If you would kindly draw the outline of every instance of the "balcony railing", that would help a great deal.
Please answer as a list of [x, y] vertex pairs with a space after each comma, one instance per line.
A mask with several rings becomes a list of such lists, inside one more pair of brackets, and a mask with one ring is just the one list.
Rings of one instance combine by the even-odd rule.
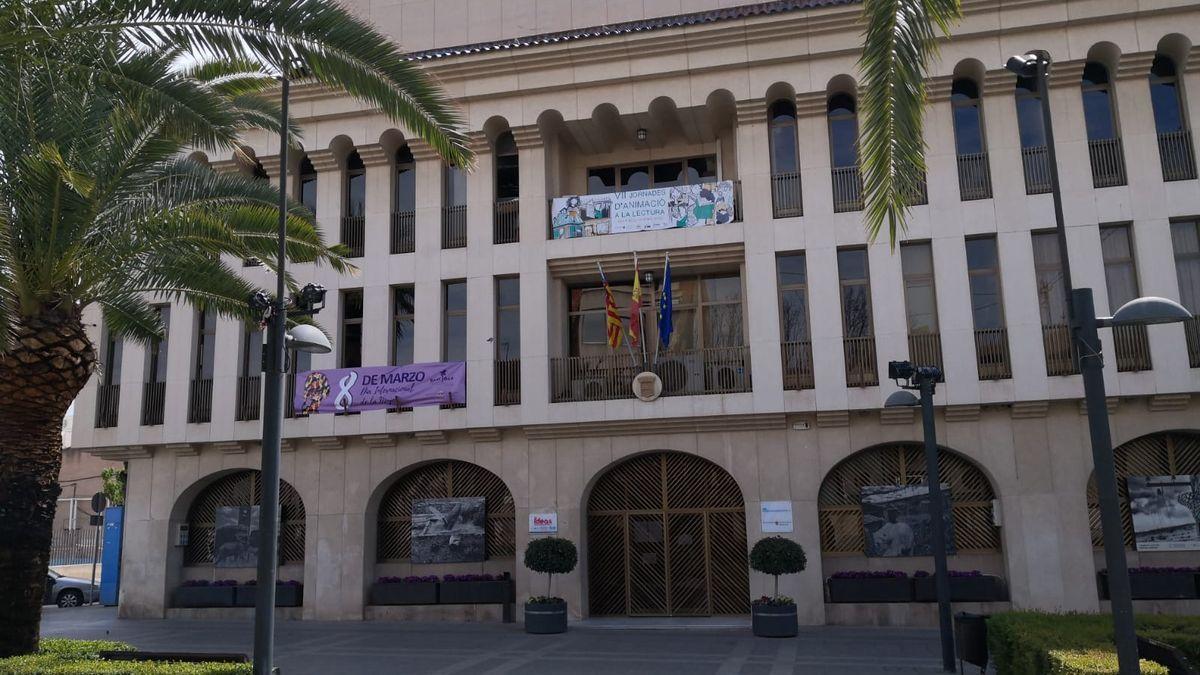
[[466, 213], [466, 205], [442, 207], [441, 225], [442, 249], [464, 248], [467, 244]]
[[493, 225], [494, 244], [500, 244], [515, 243], [519, 241], [519, 199], [514, 198], [495, 201], [493, 211], [494, 216]]
[[1187, 348], [1189, 359], [1189, 364], [1191, 368], [1200, 368], [1200, 316], [1191, 318], [1184, 323]]
[[1195, 153], [1190, 130], [1184, 129], [1178, 131], [1158, 134], [1158, 143], [1163, 177], [1164, 181], [1190, 180], [1197, 178], [1195, 159]]
[[908, 339], [909, 359], [914, 365], [923, 366], [935, 366], [944, 374], [944, 368], [941, 342], [939, 333], [926, 333], [924, 334], [909, 334]]
[[1118, 372], [1132, 372], [1150, 370], [1152, 366], [1146, 325], [1118, 325], [1113, 327], [1113, 335], [1117, 366]]
[[799, 217], [803, 215], [801, 183], [801, 176], [799, 172], [784, 172], [771, 175], [773, 214], [773, 218]]
[[928, 205], [927, 176], [922, 174], [915, 186], [906, 196], [905, 202], [909, 206]]
[[865, 337], [851, 337], [843, 338], [847, 387], [858, 387], [875, 386], [879, 384], [875, 344], [875, 339], [872, 335]]
[[1049, 193], [1052, 189], [1052, 183], [1047, 148], [1044, 144], [1040, 146], [1026, 147], [1021, 150], [1026, 191], [1029, 195]]
[[106, 385], [102, 384], [98, 386], [95, 428], [109, 428], [118, 426], [120, 390], [120, 384], [112, 384]]
[[[662, 396], [677, 396], [751, 392], [750, 358], [747, 346], [684, 351], [661, 354], [657, 363], [652, 369], [663, 382]], [[632, 382], [635, 375], [642, 370], [641, 363], [635, 364], [626, 353], [594, 356], [552, 358], [551, 363], [551, 402], [597, 401], [633, 398]]]
[[415, 212], [410, 211], [391, 212], [390, 241], [390, 254], [412, 253], [415, 249]]
[[164, 424], [166, 382], [145, 382], [143, 386], [143, 391], [141, 411], [141, 423], [144, 427]]
[[296, 383], [296, 373], [289, 373], [285, 375], [283, 398], [284, 400], [284, 412], [285, 418], [292, 418], [296, 417], [296, 413], [294, 401], [294, 395]]
[[365, 217], [359, 216], [342, 216], [341, 221], [340, 241], [348, 250], [348, 257], [362, 257], [364, 253], [365, 237]]
[[974, 331], [977, 360], [978, 376], [980, 380], [995, 380], [1010, 379], [1012, 376], [1010, 354], [1006, 327], [1005, 328], [983, 329]]
[[960, 192], [960, 200], [965, 201], [988, 199], [992, 197], [992, 188], [990, 178], [990, 170], [987, 152], [980, 153], [962, 154], [957, 156], [957, 161]]
[[834, 212], [850, 212], [862, 210], [863, 206], [862, 194], [863, 190], [860, 168], [856, 165], [847, 167], [836, 167], [831, 170]]
[[236, 421], [251, 421], [259, 419], [260, 411], [260, 402], [261, 378], [257, 375], [251, 376], [242, 376], [237, 379], [236, 404], [235, 417]]
[[1046, 362], [1047, 376], [1062, 376], [1079, 374], [1077, 354], [1072, 334], [1069, 325], [1043, 325], [1042, 330]]
[[781, 344], [783, 375], [783, 385], [785, 390], [797, 390], [812, 389], [815, 385], [814, 370], [811, 346], [811, 341], [797, 341], [785, 342]]
[[498, 406], [519, 405], [521, 401], [520, 358], [516, 359], [505, 359], [495, 360], [494, 365], [495, 388], [494, 395], [494, 404]]
[[189, 388], [188, 423], [211, 423], [213, 379], [192, 379]]
[[1127, 181], [1121, 139], [1112, 139], [1090, 140], [1088, 143], [1094, 188], [1100, 188], [1125, 185]]

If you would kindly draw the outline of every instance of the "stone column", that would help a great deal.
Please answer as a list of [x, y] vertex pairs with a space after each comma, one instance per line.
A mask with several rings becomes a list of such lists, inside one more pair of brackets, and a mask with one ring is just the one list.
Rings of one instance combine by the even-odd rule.
[[[425, 141], [413, 140], [408, 144], [414, 158], [416, 174], [415, 229], [415, 255], [413, 259], [414, 297], [416, 317], [414, 328], [414, 362], [433, 362], [442, 360], [442, 315], [441, 258], [441, 215], [443, 184], [443, 163], [439, 155]], [[419, 429], [437, 428], [439, 419], [437, 407], [418, 407], [413, 411], [415, 427]]]
[[[521, 415], [524, 422], [548, 420], [549, 386], [549, 329], [547, 322], [552, 313], [544, 311], [549, 301], [549, 276], [544, 258], [549, 230], [548, 216], [547, 151], [546, 140], [535, 125], [516, 127], [512, 130], [518, 153], [520, 177], [519, 250], [520, 295], [522, 310], [520, 325], [521, 351]], [[556, 334], [566, 330], [566, 325], [554, 327]]]

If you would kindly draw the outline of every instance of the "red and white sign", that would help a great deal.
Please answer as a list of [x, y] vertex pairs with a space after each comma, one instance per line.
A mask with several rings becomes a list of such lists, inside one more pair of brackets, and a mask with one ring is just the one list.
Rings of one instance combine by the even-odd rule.
[[557, 533], [557, 512], [545, 512], [543, 513], [531, 513], [529, 516], [529, 533], [533, 534], [542, 533]]

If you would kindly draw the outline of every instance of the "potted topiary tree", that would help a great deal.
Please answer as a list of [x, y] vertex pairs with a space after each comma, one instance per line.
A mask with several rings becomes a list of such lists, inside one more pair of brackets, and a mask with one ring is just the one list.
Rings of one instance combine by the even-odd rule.
[[807, 560], [803, 548], [796, 542], [780, 536], [772, 536], [758, 541], [751, 550], [750, 563], [753, 570], [774, 576], [774, 596], [757, 599], [752, 603], [752, 625], [754, 635], [764, 637], [792, 637], [798, 634], [797, 608], [793, 598], [779, 595], [778, 586], [778, 575], [797, 573], [805, 569]]
[[525, 550], [524, 565], [531, 571], [548, 574], [547, 591], [546, 596], [530, 596], [525, 605], [525, 625], [527, 633], [538, 634], [551, 634], [567, 632], [567, 604], [564, 599], [550, 595], [553, 574], [567, 574], [575, 568], [577, 561], [577, 551], [574, 543], [566, 539], [554, 537], [547, 537], [531, 540]]

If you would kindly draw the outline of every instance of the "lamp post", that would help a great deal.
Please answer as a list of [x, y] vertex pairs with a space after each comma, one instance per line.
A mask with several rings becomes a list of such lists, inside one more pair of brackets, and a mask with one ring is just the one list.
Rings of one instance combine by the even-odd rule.
[[1072, 285], [1049, 102], [1047, 74], [1051, 61], [1048, 51], [1036, 50], [1023, 55], [1011, 56], [1005, 65], [1007, 69], [1020, 77], [1035, 78], [1039, 92], [1056, 223], [1056, 228], [1069, 320], [1080, 363], [1099, 503], [1110, 598], [1119, 668], [1121, 675], [1135, 675], [1140, 672], [1130, 586], [1128, 574], [1103, 376], [1103, 356], [1097, 328], [1119, 325], [1143, 325], [1183, 321], [1191, 318], [1190, 313], [1175, 301], [1154, 297], [1142, 297], [1126, 303], [1111, 317], [1096, 318], [1091, 288], [1074, 289]]
[[255, 605], [253, 670], [256, 675], [271, 675], [273, 668], [274, 611], [277, 573], [279, 519], [279, 476], [281, 431], [283, 416], [283, 383], [287, 365], [286, 349], [325, 354], [332, 350], [322, 331], [312, 326], [300, 325], [289, 334], [286, 327], [288, 316], [313, 315], [324, 306], [324, 288], [311, 284], [307, 285], [289, 302], [285, 300], [288, 139], [287, 131], [289, 82], [288, 65], [281, 71], [280, 158], [276, 291], [273, 298], [259, 291], [249, 299], [251, 309], [262, 313], [269, 323], [264, 369], [265, 386], [261, 456], [262, 487]]
[[[885, 407], [912, 406], [920, 404], [922, 412], [923, 433], [929, 502], [931, 541], [935, 572], [935, 586], [938, 608], [943, 670], [947, 672], [956, 672], [955, 655], [944, 523], [946, 510], [940, 485], [933, 400], [936, 382], [941, 376], [940, 369], [930, 366], [916, 366], [906, 361], [888, 363], [889, 378], [897, 381], [902, 390], [892, 393], [885, 402]], [[905, 390], [917, 390], [920, 394], [919, 401], [911, 392]]]

